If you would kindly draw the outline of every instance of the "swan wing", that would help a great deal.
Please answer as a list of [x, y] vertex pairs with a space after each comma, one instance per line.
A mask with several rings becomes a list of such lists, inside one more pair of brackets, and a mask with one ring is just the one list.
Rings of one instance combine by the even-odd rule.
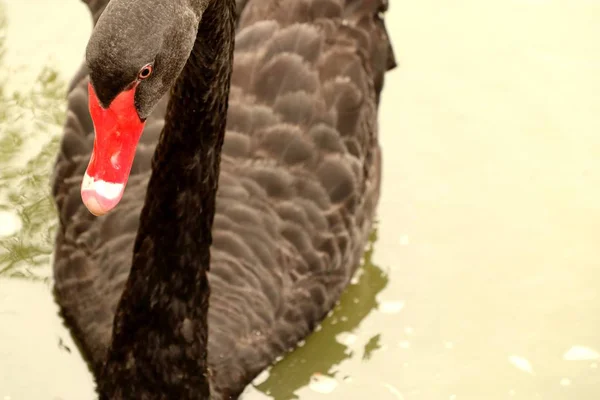
[[211, 254], [211, 307], [209, 313], [209, 364], [212, 369], [213, 388], [225, 398], [235, 398], [247, 383], [277, 357], [294, 348], [333, 307], [358, 267], [371, 229], [380, 190], [381, 156], [377, 134], [377, 106], [385, 72], [395, 65], [384, 23], [378, 15], [377, 1], [300, 0], [250, 1], [242, 14], [236, 44], [226, 137], [223, 151]]

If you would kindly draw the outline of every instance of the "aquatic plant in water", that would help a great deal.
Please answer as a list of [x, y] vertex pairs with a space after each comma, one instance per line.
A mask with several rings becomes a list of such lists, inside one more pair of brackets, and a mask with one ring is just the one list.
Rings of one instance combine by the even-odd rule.
[[[49, 275], [50, 256], [53, 249], [54, 232], [56, 225], [55, 210], [50, 195], [49, 180], [58, 145], [60, 132], [64, 119], [66, 84], [59, 77], [56, 71], [49, 67], [45, 67], [31, 86], [8, 94], [5, 86], [10, 77], [5, 74], [0, 81], [0, 223], [3, 234], [0, 238], [0, 278], [13, 277], [35, 279], [46, 279]], [[7, 70], [4, 60], [6, 32], [6, 16], [0, 4], [0, 70]]]

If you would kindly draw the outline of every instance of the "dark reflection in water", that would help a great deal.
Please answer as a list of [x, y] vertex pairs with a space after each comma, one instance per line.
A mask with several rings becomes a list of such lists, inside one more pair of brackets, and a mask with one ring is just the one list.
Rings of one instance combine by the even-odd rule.
[[[357, 328], [366, 316], [378, 306], [376, 296], [388, 285], [388, 277], [381, 269], [372, 263], [373, 247], [377, 239], [377, 232], [375, 229], [370, 237], [369, 246], [364, 258], [364, 264], [358, 275], [356, 281], [347, 288], [333, 312], [321, 325], [321, 329], [313, 333], [302, 347], [298, 347], [292, 354], [279, 362], [271, 369], [269, 377], [264, 383], [257, 385], [258, 389], [271, 396], [276, 400], [293, 399], [300, 398], [294, 393], [299, 389], [307, 385], [315, 372], [337, 378], [345, 378], [337, 376], [335, 368], [340, 362], [353, 356], [352, 352], [348, 347], [336, 339], [340, 334], [352, 331]], [[372, 352], [377, 349], [378, 335], [367, 343], [364, 349], [364, 358], [368, 358]]]

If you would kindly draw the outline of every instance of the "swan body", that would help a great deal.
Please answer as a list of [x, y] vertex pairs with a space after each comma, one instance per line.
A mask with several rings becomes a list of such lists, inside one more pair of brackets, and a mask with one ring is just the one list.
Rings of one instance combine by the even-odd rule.
[[[248, 383], [262, 370], [308, 335], [332, 308], [357, 269], [373, 222], [380, 191], [381, 153], [377, 136], [377, 108], [385, 72], [395, 66], [388, 35], [378, 13], [386, 6], [381, 0], [250, 0], [237, 3], [238, 22], [225, 137], [222, 149], [210, 245], [210, 304], [206, 318], [208, 327], [207, 360], [212, 399], [236, 399]], [[138, 231], [148, 224], [177, 232], [178, 220], [161, 219], [139, 222], [142, 209], [152, 196], [148, 184], [152, 172], [153, 156], [163, 128], [170, 96], [167, 92], [149, 114], [136, 151], [126, 189], [117, 208], [97, 218], [81, 203], [80, 188], [93, 146], [95, 129], [88, 110], [89, 68], [84, 64], [69, 86], [67, 117], [52, 185], [60, 222], [56, 240], [54, 271], [56, 297], [65, 318], [98, 380], [103, 378], [105, 364], [115, 350], [113, 325], [123, 329], [126, 323], [114, 325], [116, 312], [134, 315], [136, 308], [120, 298], [127, 286], [147, 284], [140, 273], [138, 283], [131, 283], [132, 253], [147, 251], [135, 242]], [[154, 329], [181, 333], [182, 338], [190, 338], [194, 331], [184, 318], [183, 323], [162, 322]], [[187, 256], [166, 241], [152, 244], [170, 257]], [[185, 289], [197, 288], [187, 275], [178, 277], [175, 268], [169, 279]], [[87, 0], [95, 23], [108, 2], [101, 0]], [[185, 315], [187, 308], [173, 294], [165, 295], [169, 307]], [[210, 211], [199, 202], [196, 219]], [[178, 176], [171, 176], [172, 186], [178, 188]], [[156, 356], [157, 364], [169, 358]]]

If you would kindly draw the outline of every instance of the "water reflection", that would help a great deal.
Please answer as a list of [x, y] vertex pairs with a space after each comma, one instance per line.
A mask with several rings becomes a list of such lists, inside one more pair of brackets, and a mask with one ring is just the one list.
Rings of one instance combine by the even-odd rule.
[[[377, 308], [378, 304], [376, 297], [388, 284], [387, 274], [374, 264], [372, 260], [374, 246], [377, 239], [377, 229], [370, 236], [369, 246], [364, 258], [364, 265], [353, 282], [343, 294], [339, 303], [329, 317], [321, 324], [320, 328], [288, 357], [284, 358], [271, 369], [267, 380], [263, 383], [256, 385], [258, 389], [271, 396], [276, 400], [293, 399], [298, 399], [297, 390], [309, 384], [316, 375], [320, 381], [328, 381], [323, 375], [343, 380], [344, 376], [339, 376], [335, 368], [344, 360], [350, 358], [354, 355], [351, 345], [353, 340], [348, 341], [340, 338], [352, 338], [352, 333], [370, 312]], [[366, 360], [379, 348], [379, 334], [368, 341], [363, 350], [362, 358]]]

